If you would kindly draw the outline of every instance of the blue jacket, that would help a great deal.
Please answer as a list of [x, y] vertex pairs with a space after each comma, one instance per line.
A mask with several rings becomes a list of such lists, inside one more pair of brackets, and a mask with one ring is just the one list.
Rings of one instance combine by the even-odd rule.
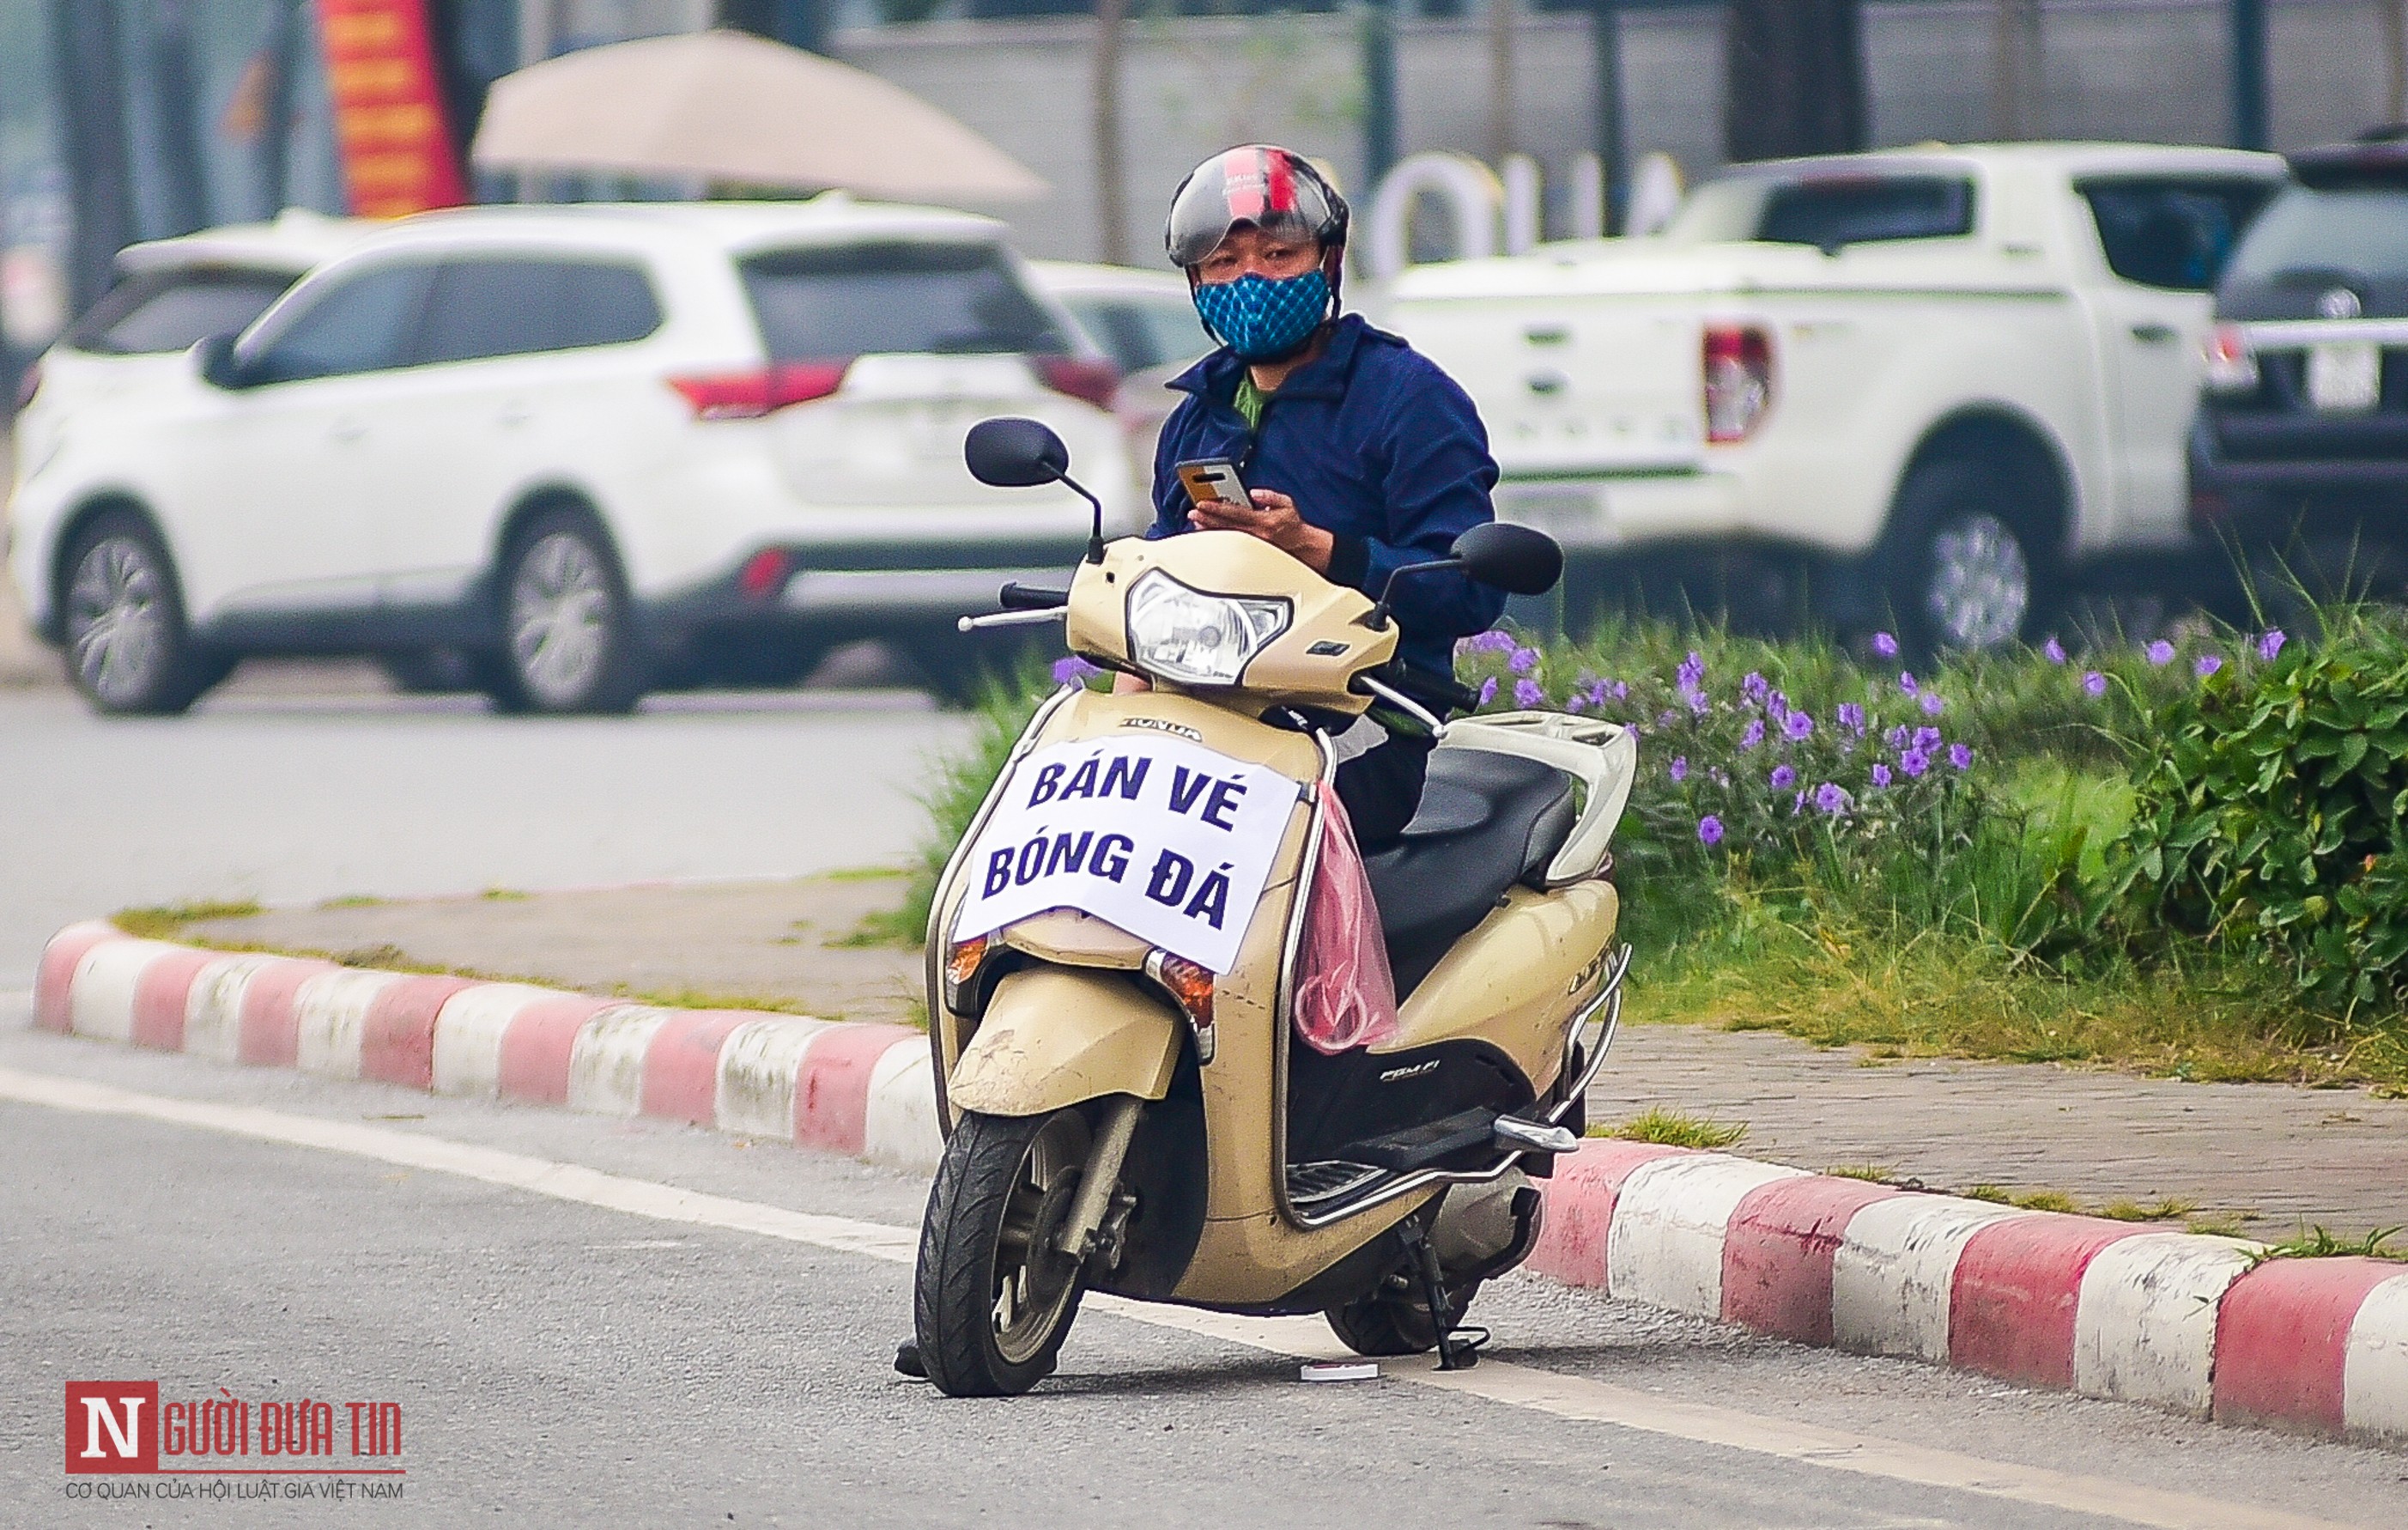
[[[1461, 532], [1495, 518], [1490, 496], [1498, 473], [1472, 400], [1439, 366], [1398, 338], [1349, 313], [1335, 322], [1323, 354], [1290, 376], [1267, 404], [1257, 435], [1232, 405], [1241, 364], [1230, 350], [1216, 350], [1167, 385], [1186, 394], [1162, 428], [1154, 466], [1153, 538], [1188, 531], [1189, 499], [1174, 470], [1178, 462], [1221, 458], [1235, 462], [1244, 485], [1288, 493], [1305, 522], [1332, 533], [1337, 540], [1327, 578], [1378, 597], [1393, 569], [1444, 557]], [[1451, 677], [1454, 641], [1491, 627], [1503, 610], [1504, 595], [1453, 571], [1415, 576], [1398, 586], [1394, 609], [1400, 631], [1399, 655], [1411, 667]]]

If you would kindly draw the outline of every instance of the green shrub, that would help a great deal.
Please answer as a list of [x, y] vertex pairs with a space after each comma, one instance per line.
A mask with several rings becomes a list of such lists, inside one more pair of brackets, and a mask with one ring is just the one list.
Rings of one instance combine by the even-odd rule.
[[2408, 636], [2398, 614], [2352, 611], [2329, 615], [2323, 642], [2279, 651], [2258, 673], [2226, 672], [2151, 710], [2152, 746], [2136, 769], [2136, 814], [2125, 846], [2129, 917], [2144, 937], [2155, 927], [2202, 937], [2244, 959], [2279, 965], [2300, 996], [2350, 1018], [2372, 1006], [2395, 1009], [2408, 983], [2408, 841], [2403, 841], [2402, 814], [2408, 811]]

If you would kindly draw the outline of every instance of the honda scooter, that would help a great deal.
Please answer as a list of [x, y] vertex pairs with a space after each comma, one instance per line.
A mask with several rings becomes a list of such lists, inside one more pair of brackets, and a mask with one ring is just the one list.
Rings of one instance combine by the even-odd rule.
[[[1040, 706], [941, 877], [927, 932], [926, 998], [944, 1152], [925, 1211], [914, 1287], [917, 1350], [927, 1377], [950, 1395], [1020, 1394], [1049, 1374], [1086, 1291], [1252, 1314], [1324, 1313], [1340, 1340], [1367, 1356], [1437, 1351], [1449, 1368], [1476, 1357], [1458, 1327], [1480, 1284], [1525, 1259], [1540, 1231], [1538, 1180], [1581, 1139], [1584, 1094], [1612, 1041], [1629, 949], [1614, 945], [1619, 903], [1608, 848], [1636, 773], [1636, 739], [1612, 722], [1535, 710], [1447, 722], [1477, 698], [1398, 666], [1388, 603], [1333, 584], [1266, 541], [1221, 530], [1106, 544], [1097, 529], [1067, 591], [1004, 587], [1001, 611], [963, 626], [1064, 621], [1069, 651], [1150, 685], [1123, 694], [1068, 685]], [[1295, 1023], [1334, 797], [1335, 737], [1376, 702], [1418, 719], [1438, 736], [1422, 803], [1398, 847], [1363, 861], [1398, 1003], [1374, 1039], [1330, 1052], [1307, 1043]], [[1467, 531], [1445, 560], [1398, 571], [1398, 581], [1449, 568], [1511, 593], [1543, 593], [1560, 574], [1561, 551], [1540, 532], [1496, 522]], [[1060, 438], [1033, 420], [992, 420], [971, 430], [965, 451], [972, 475], [992, 487], [1078, 486]]]

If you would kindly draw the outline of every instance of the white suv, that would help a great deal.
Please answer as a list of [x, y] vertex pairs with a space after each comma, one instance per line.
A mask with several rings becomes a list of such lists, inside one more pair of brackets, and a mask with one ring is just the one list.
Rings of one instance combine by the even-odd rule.
[[204, 340], [177, 379], [77, 411], [18, 483], [12, 568], [39, 632], [66, 650], [76, 681], [103, 711], [175, 712], [251, 652], [457, 653], [504, 707], [533, 711], [621, 711], [664, 678], [792, 681], [832, 643], [870, 635], [901, 641], [940, 689], [958, 689], [982, 661], [952, 620], [991, 605], [1005, 579], [1058, 583], [1085, 543], [1089, 512], [1067, 489], [1003, 502], [979, 492], [960, 460], [966, 427], [990, 414], [1028, 414], [1062, 433], [1118, 533], [1140, 520], [1110, 403], [1115, 373], [1052, 300], [1037, 293], [992, 221], [941, 210], [865, 205], [833, 194], [802, 204], [483, 208], [423, 216], [371, 236], [310, 276], [239, 336]]

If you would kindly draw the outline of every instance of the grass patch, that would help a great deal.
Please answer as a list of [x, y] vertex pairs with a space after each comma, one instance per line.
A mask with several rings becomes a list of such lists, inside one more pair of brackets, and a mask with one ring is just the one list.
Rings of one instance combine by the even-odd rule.
[[479, 895], [481, 900], [489, 902], [519, 902], [529, 901], [533, 895], [523, 891], [495, 886], [485, 889]]
[[130, 908], [112, 914], [110, 922], [128, 935], [141, 938], [167, 940], [177, 938], [188, 925], [198, 922], [251, 918], [266, 911], [256, 900], [223, 901], [205, 900], [180, 904]]
[[2303, 1228], [2291, 1238], [2266, 1244], [2253, 1256], [2253, 1264], [2275, 1259], [2350, 1256], [2408, 1262], [2408, 1246], [2394, 1246], [2393, 1240], [2404, 1230], [2400, 1227], [2374, 1229], [2355, 1239], [2338, 1237], [2320, 1225]]
[[817, 874], [818, 879], [839, 882], [853, 882], [887, 880], [910, 875], [906, 868], [892, 866], [866, 866], [836, 869]]
[[1592, 1127], [1588, 1135], [1683, 1148], [1714, 1150], [1729, 1148], [1742, 1140], [1749, 1130], [1745, 1123], [1721, 1122], [1659, 1108], [1653, 1108], [1616, 1125]]
[[319, 910], [325, 911], [376, 908], [386, 906], [388, 900], [375, 895], [355, 894], [340, 896], [324, 900], [316, 906]]

